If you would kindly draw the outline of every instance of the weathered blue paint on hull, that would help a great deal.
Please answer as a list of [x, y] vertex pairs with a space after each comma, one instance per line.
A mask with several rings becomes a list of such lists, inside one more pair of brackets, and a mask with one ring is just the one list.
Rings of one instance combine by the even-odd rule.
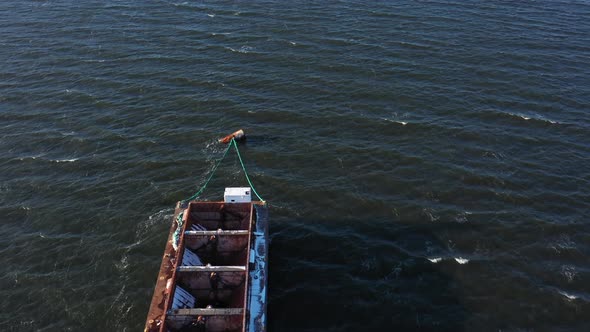
[[266, 332], [267, 283], [268, 277], [268, 247], [269, 243], [268, 230], [268, 209], [267, 205], [254, 205], [256, 213], [256, 227], [252, 237], [253, 242], [250, 260], [250, 280], [248, 301], [249, 317], [246, 331], [251, 332]]

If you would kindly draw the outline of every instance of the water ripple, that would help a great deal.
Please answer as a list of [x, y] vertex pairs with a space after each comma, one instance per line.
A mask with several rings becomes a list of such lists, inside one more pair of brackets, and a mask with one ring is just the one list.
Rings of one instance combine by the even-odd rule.
[[[590, 230], [585, 219], [590, 202], [590, 133], [588, 67], [590, 5], [585, 1], [441, 1], [280, 3], [275, 1], [203, 3], [167, 0], [140, 2], [3, 1], [0, 5], [3, 38], [0, 42], [0, 129], [0, 252], [3, 256], [2, 294], [9, 305], [0, 321], [1, 330], [140, 330], [143, 325], [175, 202], [199, 190], [224, 150], [215, 140], [227, 132], [243, 127], [249, 138], [240, 148], [257, 190], [271, 203], [271, 233], [269, 330], [317, 331], [400, 330], [590, 330], [584, 313], [589, 311], [588, 268]], [[246, 184], [235, 155], [230, 154], [203, 198], [220, 199], [223, 186]]]

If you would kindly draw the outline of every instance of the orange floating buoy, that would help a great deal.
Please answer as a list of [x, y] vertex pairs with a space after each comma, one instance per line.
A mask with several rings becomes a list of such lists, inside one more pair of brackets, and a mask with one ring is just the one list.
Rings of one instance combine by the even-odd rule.
[[227, 144], [228, 143], [233, 139], [238, 140], [245, 138], [245, 135], [242, 129], [239, 130], [218, 140], [221, 143]]

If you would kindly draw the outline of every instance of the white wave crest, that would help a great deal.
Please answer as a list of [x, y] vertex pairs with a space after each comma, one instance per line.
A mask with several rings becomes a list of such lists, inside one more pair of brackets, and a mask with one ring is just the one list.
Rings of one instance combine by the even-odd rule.
[[463, 264], [467, 264], [469, 261], [470, 260], [460, 257], [456, 257], [458, 258], [454, 258], [456, 262], [463, 265]]
[[72, 159], [64, 159], [50, 160], [51, 162], [60, 163], [70, 162], [74, 162], [79, 160], [79, 158], [74, 158]]
[[382, 120], [394, 123], [400, 124], [404, 126], [408, 124], [408, 122], [395, 120], [386, 118], [382, 118]]
[[539, 115], [533, 116], [529, 116], [517, 113], [506, 113], [508, 114], [515, 117], [518, 117], [527, 121], [529, 120], [546, 122], [552, 124], [559, 124], [560, 122], [548, 119], [544, 117]]
[[563, 291], [559, 291], [560, 294], [565, 297], [570, 301], [572, 301], [578, 299], [579, 297], [575, 295], [569, 294]]

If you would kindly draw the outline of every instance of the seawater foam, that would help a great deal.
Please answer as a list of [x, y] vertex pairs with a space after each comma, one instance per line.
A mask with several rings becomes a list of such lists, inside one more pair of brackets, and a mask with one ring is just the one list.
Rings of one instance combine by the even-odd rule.
[[235, 53], [241, 53], [246, 54], [251, 52], [255, 49], [253, 47], [247, 46], [243, 46], [238, 49], [235, 49], [231, 47], [224, 47], [227, 49]]
[[[453, 259], [461, 265], [466, 264], [469, 262], [469, 259], [466, 259], [461, 257], [457, 257]], [[440, 262], [444, 259], [441, 257], [435, 257], [433, 258], [427, 258], [429, 261], [435, 264]]]

